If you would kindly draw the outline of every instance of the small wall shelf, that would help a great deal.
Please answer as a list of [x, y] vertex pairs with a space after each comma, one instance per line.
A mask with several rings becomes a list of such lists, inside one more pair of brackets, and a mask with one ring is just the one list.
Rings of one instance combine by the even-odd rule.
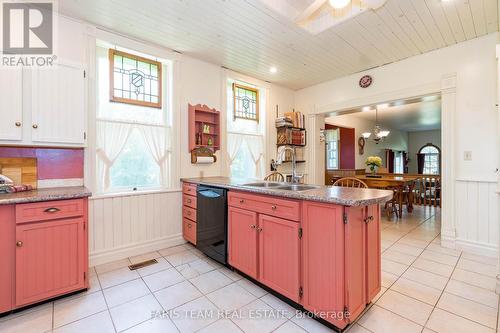
[[195, 105], [188, 104], [189, 120], [189, 152], [196, 148], [206, 148], [211, 149], [214, 153], [218, 150], [220, 150], [220, 112], [214, 108], [213, 110], [206, 105], [199, 104]]

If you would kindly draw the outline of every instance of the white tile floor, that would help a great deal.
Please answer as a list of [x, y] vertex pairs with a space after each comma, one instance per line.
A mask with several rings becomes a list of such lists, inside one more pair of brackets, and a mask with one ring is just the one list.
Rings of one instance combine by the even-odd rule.
[[[89, 291], [0, 318], [0, 333], [91, 332], [230, 332], [277, 332], [284, 333], [303, 332], [318, 333], [332, 331], [316, 321], [296, 314], [293, 308], [237, 274], [207, 258], [193, 247], [186, 244], [91, 268]], [[496, 260], [441, 247], [439, 239], [440, 217], [433, 209], [417, 207], [414, 213], [397, 222], [386, 220], [382, 221], [382, 266], [383, 288], [373, 305], [350, 329], [350, 333], [377, 332], [422, 332], [427, 333], [498, 332], [498, 310], [499, 298], [495, 291]], [[129, 271], [127, 265], [154, 258], [158, 260], [158, 264], [135, 271]], [[250, 316], [264, 313], [271, 314], [266, 318], [255, 319]], [[216, 317], [222, 311], [226, 311], [226, 318]], [[160, 317], [152, 319], [152, 311]], [[235, 312], [244, 316], [234, 317]], [[173, 311], [166, 315], [164, 311]]]

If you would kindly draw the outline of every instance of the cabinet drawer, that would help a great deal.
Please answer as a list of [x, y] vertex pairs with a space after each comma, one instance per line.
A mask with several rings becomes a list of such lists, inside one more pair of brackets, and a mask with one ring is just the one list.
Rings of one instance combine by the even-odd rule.
[[183, 193], [188, 195], [195, 196], [196, 196], [197, 185], [195, 184], [187, 183], [183, 183]]
[[197, 224], [194, 222], [188, 219], [183, 219], [183, 235], [184, 239], [190, 242], [195, 245], [196, 245], [196, 228]]
[[72, 217], [84, 216], [84, 199], [75, 199], [73, 200], [66, 200], [50, 201], [34, 203], [20, 204], [16, 205], [16, 224], [31, 222], [50, 220]]
[[196, 222], [196, 217], [197, 212], [196, 209], [190, 208], [192, 207], [184, 206], [183, 209], [183, 218], [185, 218], [189, 219], [194, 222]]
[[186, 206], [196, 209], [197, 207], [197, 198], [189, 195], [183, 194], [183, 205]]
[[300, 202], [291, 200], [276, 198], [278, 197], [248, 194], [239, 192], [229, 192], [228, 197], [228, 205], [269, 215], [291, 220], [298, 221], [300, 220]]

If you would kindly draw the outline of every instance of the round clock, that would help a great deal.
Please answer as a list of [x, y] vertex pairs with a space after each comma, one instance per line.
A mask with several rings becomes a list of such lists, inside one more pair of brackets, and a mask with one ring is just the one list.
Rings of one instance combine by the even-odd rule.
[[370, 75], [366, 75], [362, 77], [361, 78], [359, 82], [359, 86], [362, 88], [367, 88], [373, 83], [373, 79]]

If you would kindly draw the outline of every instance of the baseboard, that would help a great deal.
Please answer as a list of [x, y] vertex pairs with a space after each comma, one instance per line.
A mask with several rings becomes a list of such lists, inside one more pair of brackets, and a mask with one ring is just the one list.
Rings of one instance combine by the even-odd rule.
[[94, 266], [142, 254], [153, 251], [186, 243], [181, 234], [178, 234], [158, 239], [137, 243], [130, 244], [111, 249], [104, 250], [92, 253], [89, 254], [89, 266]]
[[458, 238], [454, 241], [456, 249], [476, 254], [486, 256], [493, 257], [497, 258], [499, 254], [499, 250], [497, 246], [486, 243], [477, 242]]

